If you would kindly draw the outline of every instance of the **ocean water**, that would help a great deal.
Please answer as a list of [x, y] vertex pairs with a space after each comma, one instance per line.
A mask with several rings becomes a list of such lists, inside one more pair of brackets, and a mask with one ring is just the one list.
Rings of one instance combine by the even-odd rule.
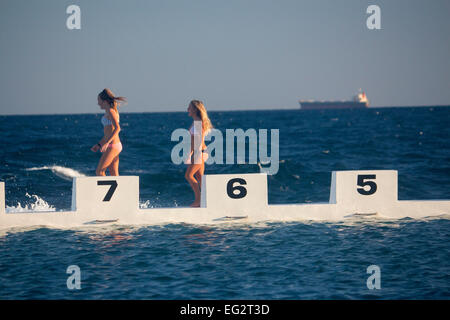
[[[116, 226], [106, 228], [63, 230], [44, 228], [0, 230], [0, 299], [448, 299], [450, 295], [450, 220], [443, 218], [424, 219], [378, 220], [360, 218], [333, 223], [304, 221], [292, 223], [223, 224], [211, 226], [175, 224], [142, 227]], [[376, 108], [364, 110], [306, 110], [209, 112], [214, 126], [223, 131], [227, 128], [280, 129], [279, 173], [269, 177], [269, 204], [328, 202], [332, 170], [398, 169], [400, 200], [450, 199], [450, 107], [422, 107], [418, 108]], [[0, 180], [6, 183], [6, 204], [8, 213], [35, 210], [67, 210], [71, 207], [72, 177], [94, 175], [99, 156], [88, 149], [102, 137], [101, 114], [75, 115], [0, 116]], [[124, 149], [120, 157], [120, 175], [140, 175], [140, 207], [169, 207], [190, 205], [194, 197], [184, 177], [185, 165], [175, 166], [170, 159], [171, 148], [177, 143], [169, 140], [173, 129], [190, 127], [191, 120], [186, 113], [121, 113], [121, 135]], [[215, 165], [206, 167], [206, 173], [259, 172], [259, 165]], [[81, 290], [68, 290], [66, 268], [75, 264], [81, 269]], [[366, 283], [370, 264], [379, 266], [381, 274], [381, 290], [368, 290]]]

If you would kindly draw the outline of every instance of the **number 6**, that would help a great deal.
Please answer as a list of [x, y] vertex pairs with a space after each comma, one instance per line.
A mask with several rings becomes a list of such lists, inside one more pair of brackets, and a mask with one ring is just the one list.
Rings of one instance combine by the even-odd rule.
[[[239, 199], [245, 197], [247, 194], [247, 190], [246, 188], [242, 186], [247, 184], [247, 183], [244, 179], [240, 178], [234, 178], [236, 179], [231, 179], [227, 184], [227, 193], [230, 198], [235, 199]], [[235, 181], [236, 182], [242, 184], [237, 186], [234, 186]], [[239, 191], [239, 193], [234, 193], [235, 189]]]

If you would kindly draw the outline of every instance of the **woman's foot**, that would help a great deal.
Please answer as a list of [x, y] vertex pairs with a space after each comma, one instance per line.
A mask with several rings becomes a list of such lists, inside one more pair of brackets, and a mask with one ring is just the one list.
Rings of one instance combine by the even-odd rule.
[[192, 207], [200, 207], [200, 203], [196, 201], [195, 201], [189, 206]]

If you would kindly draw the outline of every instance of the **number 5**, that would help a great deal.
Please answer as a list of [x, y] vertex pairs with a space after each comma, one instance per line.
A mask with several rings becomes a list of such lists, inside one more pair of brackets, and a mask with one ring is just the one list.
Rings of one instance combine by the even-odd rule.
[[[364, 181], [367, 179], [376, 179], [376, 175], [358, 175], [357, 185], [363, 188], [357, 188], [357, 190], [360, 194], [365, 195], [371, 195], [375, 193], [377, 189], [377, 186], [375, 182], [373, 181]], [[365, 191], [364, 186], [366, 186], [366, 185], [370, 187], [370, 189]]]

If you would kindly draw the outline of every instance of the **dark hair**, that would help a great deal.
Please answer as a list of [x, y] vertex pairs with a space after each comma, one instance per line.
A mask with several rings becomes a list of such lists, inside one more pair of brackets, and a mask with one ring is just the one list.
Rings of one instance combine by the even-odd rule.
[[120, 101], [125, 102], [127, 101], [125, 97], [115, 97], [115, 96], [111, 90], [107, 88], [106, 88], [101, 92], [100, 92], [98, 96], [101, 100], [106, 101], [108, 102], [111, 108], [118, 109], [116, 108], [120, 105]]

